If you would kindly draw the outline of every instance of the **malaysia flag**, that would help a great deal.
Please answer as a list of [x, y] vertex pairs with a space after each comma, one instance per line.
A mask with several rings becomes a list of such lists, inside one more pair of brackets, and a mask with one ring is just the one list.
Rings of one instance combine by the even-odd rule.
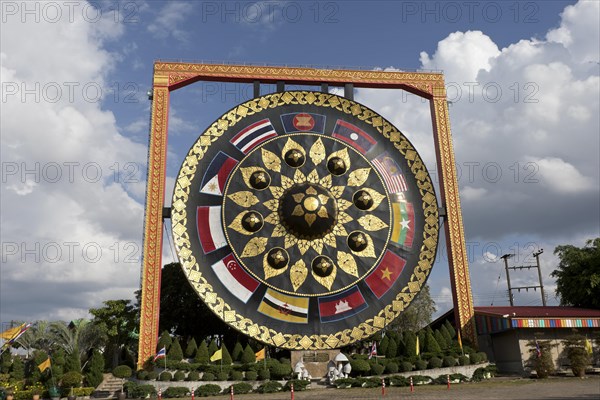
[[227, 244], [221, 221], [221, 206], [201, 206], [197, 208], [197, 227], [200, 243], [205, 254], [207, 254], [225, 246]]
[[379, 299], [394, 285], [401, 273], [406, 263], [404, 259], [389, 250], [387, 250], [382, 260], [376, 268], [365, 280], [366, 283], [376, 296]]
[[242, 152], [246, 154], [255, 147], [266, 140], [277, 135], [277, 134], [269, 119], [263, 119], [248, 126], [242, 130], [229, 141]]
[[323, 323], [338, 321], [357, 314], [367, 308], [368, 306], [358, 286], [353, 286], [353, 287], [343, 292], [329, 296], [323, 296], [318, 299], [320, 318]]
[[244, 303], [247, 303], [250, 298], [259, 286], [259, 282], [256, 280], [240, 266], [233, 255], [234, 254], [230, 254], [211, 266], [214, 272], [223, 285], [237, 298]]
[[335, 127], [332, 136], [341, 140], [351, 145], [363, 154], [364, 154], [371, 150], [378, 142], [365, 132], [354, 125], [340, 119], [338, 119]]
[[227, 178], [237, 163], [237, 160], [220, 151], [211, 161], [202, 179], [200, 193], [222, 196], [223, 191]]
[[386, 151], [371, 161], [382, 176], [390, 193], [399, 193], [407, 191], [408, 189], [405, 179], [400, 168], [394, 159], [392, 159]]

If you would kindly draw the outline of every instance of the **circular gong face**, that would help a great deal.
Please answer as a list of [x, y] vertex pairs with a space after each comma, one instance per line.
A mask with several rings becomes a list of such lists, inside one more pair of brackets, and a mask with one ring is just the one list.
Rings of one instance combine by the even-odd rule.
[[208, 307], [232, 327], [269, 345], [292, 349], [315, 349], [338, 348], [368, 337], [387, 325], [407, 307], [424, 284], [433, 264], [438, 240], [438, 208], [431, 180], [417, 152], [403, 134], [375, 112], [357, 103], [334, 95], [314, 92], [283, 92], [256, 98], [234, 108], [217, 120], [201, 135], [188, 154], [179, 173], [172, 203], [172, 229], [179, 258], [188, 280]]

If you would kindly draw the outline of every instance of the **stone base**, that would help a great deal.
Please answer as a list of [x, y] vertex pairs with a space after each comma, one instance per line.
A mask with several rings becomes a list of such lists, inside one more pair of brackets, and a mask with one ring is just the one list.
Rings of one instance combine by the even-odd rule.
[[329, 366], [334, 366], [334, 359], [340, 352], [339, 348], [332, 350], [304, 351], [291, 351], [291, 365], [293, 369], [299, 361], [303, 362], [304, 366], [309, 372], [313, 379], [318, 379], [326, 377], [328, 372]]

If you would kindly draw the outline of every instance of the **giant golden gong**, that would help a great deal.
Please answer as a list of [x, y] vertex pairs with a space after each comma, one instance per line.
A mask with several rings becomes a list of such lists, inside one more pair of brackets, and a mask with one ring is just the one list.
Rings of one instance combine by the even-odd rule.
[[172, 230], [179, 259], [190, 284], [210, 309], [232, 327], [268, 345], [291, 349], [316, 349], [337, 348], [368, 337], [383, 328], [406, 309], [425, 283], [434, 261], [438, 238], [438, 209], [432, 182], [418, 153], [402, 133], [377, 113], [358, 103], [332, 94], [299, 91], [276, 93], [256, 98], [235, 107], [217, 120], [200, 136], [187, 155], [178, 175], [172, 202]]

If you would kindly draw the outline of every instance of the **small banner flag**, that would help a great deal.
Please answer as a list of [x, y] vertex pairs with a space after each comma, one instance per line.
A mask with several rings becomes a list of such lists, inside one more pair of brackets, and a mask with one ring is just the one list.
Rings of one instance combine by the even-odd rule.
[[222, 196], [226, 181], [229, 175], [237, 163], [237, 160], [220, 151], [211, 161], [202, 179], [200, 193]]
[[255, 353], [255, 357], [256, 361], [260, 361], [265, 359], [265, 352], [266, 354], [265, 348], [264, 348], [259, 351]]
[[384, 296], [390, 288], [396, 281], [400, 275], [406, 263], [404, 259], [389, 250], [387, 250], [382, 260], [376, 268], [365, 280], [366, 283], [376, 296], [379, 299]]
[[419, 336], [416, 336], [416, 347], [415, 352], [418, 357], [420, 355], [420, 351]]
[[590, 340], [586, 338], [585, 341], [585, 349], [587, 352], [587, 353], [591, 355], [593, 353], [593, 349], [592, 344]]
[[155, 356], [153, 360], [154, 361], [155, 361], [161, 358], [165, 358], [166, 356], [166, 347], [163, 347]]
[[377, 356], [377, 349], [376, 342], [373, 342], [372, 345], [370, 353], [368, 358], [370, 359], [375, 356]]
[[225, 287], [237, 298], [244, 303], [247, 303], [250, 298], [259, 286], [259, 282], [256, 280], [239, 265], [232, 253], [231, 253], [224, 258], [211, 266], [212, 268], [218, 278]]
[[292, 323], [299, 323], [306, 324], [308, 321], [308, 313], [309, 299], [305, 297], [290, 296], [268, 288], [259, 307], [258, 311], [272, 318]]
[[324, 115], [308, 113], [292, 113], [281, 115], [281, 120], [286, 133], [303, 132], [314, 132], [323, 134], [324, 133], [326, 117]]
[[351, 145], [363, 154], [364, 154], [371, 150], [378, 142], [365, 132], [354, 125], [340, 119], [338, 119], [334, 128], [332, 136], [341, 140]]
[[32, 326], [31, 323], [26, 323], [28, 324], [21, 325], [19, 331], [6, 343], [9, 345], [11, 345], [21, 336]]
[[14, 338], [19, 332], [20, 334], [21, 329], [25, 327], [26, 323], [22, 324], [22, 325], [11, 328], [10, 328], [6, 330], [0, 334], [0, 338], [4, 340], [10, 340]]
[[230, 142], [242, 152], [246, 154], [259, 144], [272, 137], [277, 136], [277, 134], [269, 119], [263, 119], [245, 128], [232, 138]]
[[463, 346], [461, 337], [460, 328], [458, 331], [457, 338], [459, 346], [462, 352], [463, 349]]
[[210, 357], [210, 361], [213, 362], [217, 361], [222, 359], [222, 349], [219, 349]]
[[47, 369], [51, 367], [51, 361], [49, 357], [48, 359], [43, 362], [42, 363], [38, 365], [38, 370], [39, 368], [40, 372], [44, 372]]
[[538, 339], [535, 339], [536, 353], [536, 354], [539, 359], [542, 355], [541, 349], [537, 340]]
[[221, 206], [199, 206], [197, 209], [197, 227], [199, 239], [204, 253], [207, 254], [225, 246], [227, 244], [221, 221]]

